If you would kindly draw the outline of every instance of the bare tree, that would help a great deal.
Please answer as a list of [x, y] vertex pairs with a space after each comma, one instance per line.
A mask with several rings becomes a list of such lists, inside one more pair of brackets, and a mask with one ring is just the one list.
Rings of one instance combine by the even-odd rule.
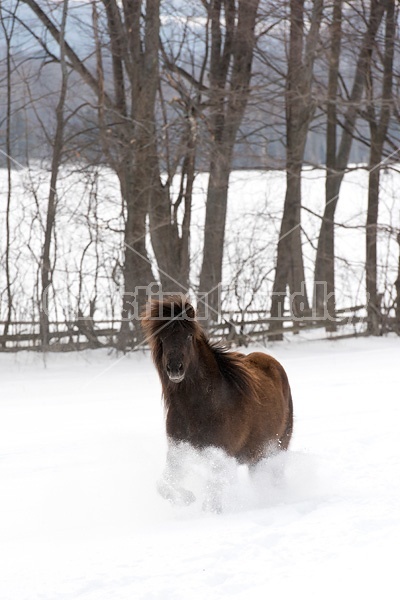
[[[327, 141], [327, 171], [325, 193], [325, 206], [318, 241], [314, 278], [315, 283], [326, 282], [326, 287], [319, 285], [314, 285], [314, 305], [318, 313], [322, 315], [326, 309], [331, 318], [335, 315], [335, 278], [334, 219], [339, 197], [340, 188], [347, 168], [361, 102], [363, 96], [370, 57], [373, 51], [376, 37], [382, 18], [384, 10], [384, 3], [372, 0], [369, 15], [357, 58], [351, 91], [345, 104], [347, 108], [341, 123], [337, 109], [341, 102], [337, 93], [340, 78], [338, 48], [342, 37], [341, 30], [341, 2], [335, 2], [331, 29], [331, 40], [329, 78], [327, 102], [330, 106], [327, 115], [329, 137]], [[341, 130], [341, 136], [339, 146], [336, 152], [336, 143], [339, 126]], [[328, 306], [325, 308], [325, 290], [328, 298]], [[332, 329], [332, 321], [328, 326]]]
[[[118, 175], [124, 205], [125, 223], [123, 272], [124, 276], [123, 315], [124, 321], [121, 333], [121, 346], [125, 347], [131, 336], [129, 321], [132, 314], [132, 301], [140, 305], [144, 300], [143, 289], [155, 279], [146, 246], [146, 218], [150, 214], [151, 235], [161, 283], [167, 285], [171, 278], [176, 281], [187, 279], [188, 261], [188, 217], [180, 233], [176, 220], [177, 211], [173, 211], [169, 186], [162, 182], [157, 141], [157, 127], [155, 110], [160, 78], [159, 68], [160, 0], [136, 1], [126, 0], [121, 4], [114, 0], [101, 0], [101, 4], [93, 2], [93, 35], [96, 46], [97, 70], [95, 76], [66, 41], [65, 54], [71, 65], [93, 91], [98, 101], [98, 121], [103, 150], [108, 162]], [[29, 5], [56, 41], [60, 44], [60, 30], [48, 17], [35, 0], [22, 0]], [[98, 10], [102, 5], [108, 32], [102, 32], [109, 42], [107, 50], [100, 42]], [[111, 58], [112, 78], [112, 93], [106, 88], [103, 62], [103, 54]], [[186, 171], [193, 155], [193, 143], [189, 140], [188, 151], [183, 157]], [[185, 207], [188, 211], [192, 176], [184, 180], [188, 187], [184, 194], [187, 200]], [[136, 289], [140, 291], [137, 297], [132, 297]], [[135, 334], [139, 335], [140, 328], [135, 328]], [[182, 261], [176, 260], [180, 252]]]
[[[337, 104], [337, 100], [339, 84], [339, 72], [342, 34], [342, 0], [334, 0], [330, 30], [329, 66], [328, 79], [326, 117], [326, 170], [325, 191], [327, 206], [329, 208], [328, 199], [331, 200], [335, 195], [335, 178], [337, 166], [337, 127], [338, 123]], [[335, 316], [335, 296], [330, 294], [334, 291], [334, 281], [327, 280], [326, 285], [322, 289], [326, 291], [328, 302], [327, 310], [329, 316]], [[317, 272], [314, 287], [314, 303], [317, 302], [318, 313], [323, 314], [325, 300], [320, 291], [320, 281], [317, 277]], [[335, 330], [335, 325], [332, 320], [328, 320], [326, 329]], [[327, 236], [330, 242], [326, 241], [326, 246], [332, 245], [334, 241]], [[330, 231], [333, 233], [333, 227]]]
[[312, 94], [313, 70], [317, 52], [323, 5], [322, 0], [316, 0], [313, 5], [308, 32], [306, 34], [304, 0], [290, 0], [290, 33], [288, 63], [286, 86], [286, 170], [287, 174], [285, 202], [279, 238], [276, 269], [271, 309], [271, 339], [282, 339], [282, 334], [272, 332], [282, 327], [282, 319], [287, 286], [296, 300], [291, 303], [297, 317], [309, 308], [305, 282], [301, 236], [301, 172], [304, 160], [304, 153], [310, 124], [317, 106]]
[[396, 326], [396, 330], [399, 336], [400, 334], [400, 233], [398, 233], [397, 238], [397, 242], [399, 246], [399, 254], [398, 261], [397, 278], [395, 283], [396, 295], [395, 314]]
[[68, 0], [64, 0], [59, 42], [60, 50], [61, 84], [59, 99], [56, 109], [56, 128], [54, 138], [51, 167], [50, 185], [48, 199], [42, 256], [41, 276], [42, 294], [41, 293], [42, 302], [40, 316], [40, 331], [42, 343], [42, 349], [47, 350], [49, 343], [49, 307], [47, 301], [49, 297], [49, 289], [52, 283], [53, 271], [51, 259], [51, 247], [56, 218], [57, 192], [57, 182], [62, 158], [64, 138], [65, 117], [64, 112], [66, 98], [67, 94], [68, 76], [68, 72], [66, 62], [64, 39], [68, 13]]
[[217, 307], [217, 294], [216, 289], [222, 278], [222, 266], [225, 232], [229, 178], [232, 166], [232, 156], [238, 130], [242, 120], [250, 92], [251, 69], [255, 43], [255, 30], [259, 0], [239, 0], [237, 6], [234, 0], [214, 0], [207, 5], [208, 26], [210, 30], [210, 53], [208, 101], [210, 113], [208, 122], [211, 136], [210, 162], [204, 240], [203, 260], [199, 283], [200, 291], [208, 294], [207, 301], [215, 311]]
[[369, 61], [367, 95], [368, 99], [367, 112], [367, 118], [369, 122], [371, 139], [370, 146], [369, 177], [368, 188], [368, 206], [366, 226], [366, 285], [368, 305], [368, 332], [374, 335], [380, 335], [380, 305], [377, 286], [377, 240], [379, 197], [381, 163], [391, 115], [393, 102], [392, 92], [393, 74], [393, 63], [396, 29], [395, 0], [386, 0], [386, 17], [385, 40], [383, 55], [383, 67], [382, 90], [380, 97], [380, 116], [375, 108], [378, 104], [374, 91], [374, 82], [372, 62], [372, 56]]
[[[2, 5], [0, 3], [0, 20], [1, 26], [4, 36], [6, 52], [6, 113], [5, 118], [1, 120], [5, 122], [6, 138], [5, 152], [6, 156], [7, 176], [6, 226], [5, 253], [6, 293], [7, 303], [7, 309], [3, 335], [7, 336], [9, 328], [11, 324], [13, 308], [12, 281], [10, 260], [11, 244], [11, 236], [10, 223], [11, 211], [12, 189], [12, 178], [11, 174], [12, 168], [11, 125], [12, 97], [12, 53], [11, 46], [15, 24], [15, 14], [18, 7], [18, 1], [12, 8], [10, 12], [5, 13]], [[6, 343], [5, 341], [2, 346], [5, 347]]]

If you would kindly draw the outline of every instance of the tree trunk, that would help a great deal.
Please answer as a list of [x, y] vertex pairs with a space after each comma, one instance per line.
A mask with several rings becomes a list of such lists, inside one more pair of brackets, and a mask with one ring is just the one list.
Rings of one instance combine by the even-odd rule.
[[[7, 30], [2, 7], [0, 7], [1, 24], [5, 39], [6, 44], [6, 87], [7, 91], [6, 108], [6, 115], [5, 119], [6, 123], [6, 146], [7, 184], [6, 218], [5, 217], [6, 227], [5, 268], [6, 280], [6, 287], [7, 309], [5, 323], [3, 331], [4, 341], [8, 334], [13, 312], [13, 301], [11, 285], [11, 262], [10, 258], [11, 242], [11, 211], [12, 189], [12, 172], [11, 155], [12, 151], [11, 144], [11, 118], [12, 96], [12, 81], [11, 58], [11, 43], [13, 30], [15, 21], [12, 20], [11, 31]], [[1, 345], [4, 349], [7, 343], [5, 340]]]
[[[383, 16], [384, 6], [376, 0], [372, 0], [369, 20], [357, 61], [356, 71], [345, 117], [340, 144], [337, 155], [333, 157], [333, 149], [336, 145], [336, 108], [331, 106], [328, 119], [329, 144], [327, 141], [327, 178], [325, 188], [325, 206], [318, 240], [314, 278], [314, 307], [319, 315], [327, 315], [330, 319], [334, 316], [336, 307], [335, 288], [334, 219], [342, 181], [347, 167], [361, 99], [364, 90], [368, 65], [373, 49], [376, 35]], [[330, 66], [328, 99], [329, 105], [335, 102], [339, 70], [337, 53], [339, 42], [339, 6], [335, 5], [334, 9], [335, 13], [331, 41], [332, 62]], [[327, 326], [332, 329], [332, 322]]]
[[219, 306], [219, 288], [222, 278], [223, 251], [224, 247], [229, 179], [231, 168], [231, 155], [233, 148], [227, 149], [222, 146], [214, 147], [214, 156], [211, 161], [207, 194], [207, 202], [203, 256], [203, 264], [200, 277], [199, 293], [204, 302], [199, 308], [200, 314], [205, 317], [205, 311], [209, 310], [207, 316], [210, 320], [216, 320]]
[[[184, 215], [181, 236], [179, 230], [176, 211], [172, 205], [169, 185], [162, 184], [157, 140], [156, 119], [155, 113], [157, 91], [160, 84], [159, 63], [159, 31], [160, 25], [159, 0], [148, 0], [146, 4], [145, 53], [135, 46], [132, 39], [132, 55], [144, 58], [143, 70], [137, 82], [136, 75], [132, 74], [134, 96], [132, 103], [135, 107], [134, 117], [137, 123], [135, 131], [135, 145], [134, 149], [136, 194], [147, 208], [149, 215], [150, 237], [157, 263], [159, 279], [163, 293], [187, 292], [189, 273], [189, 239], [187, 235], [187, 223], [190, 222], [191, 198], [190, 182], [185, 192]], [[190, 136], [190, 125], [188, 125], [187, 145], [183, 153], [186, 158], [194, 154], [193, 141]], [[130, 11], [126, 11], [127, 19]]]
[[[377, 168], [369, 172], [368, 195], [368, 206], [366, 228], [366, 281], [367, 303], [367, 328], [369, 333], [376, 336], [380, 334], [381, 325], [380, 302], [378, 299], [377, 280], [377, 230], [379, 199], [380, 169]], [[371, 151], [371, 159], [376, 165], [380, 162], [375, 162], [378, 158], [379, 150], [374, 157]]]
[[301, 196], [301, 165], [299, 162], [296, 167], [287, 168], [287, 181], [284, 208], [278, 244], [276, 272], [273, 289], [271, 307], [270, 340], [282, 340], [284, 335], [280, 332], [273, 333], [283, 328], [284, 306], [288, 288], [290, 292], [290, 309], [295, 318], [301, 318], [302, 313], [309, 309], [305, 283], [303, 258], [301, 240], [300, 218]]
[[61, 26], [60, 29], [60, 61], [62, 77], [61, 82], [61, 87], [59, 99], [56, 109], [56, 128], [54, 140], [51, 168], [51, 174], [46, 217], [46, 222], [42, 254], [41, 277], [41, 286], [42, 286], [40, 314], [40, 334], [42, 346], [42, 350], [46, 350], [49, 345], [50, 337], [49, 322], [50, 318], [49, 313], [50, 309], [49, 304], [49, 289], [52, 284], [53, 268], [51, 261], [51, 246], [56, 219], [57, 185], [58, 176], [62, 157], [64, 137], [64, 109], [67, 92], [68, 75], [65, 57], [64, 37], [68, 12], [68, 0], [64, 0]]
[[371, 136], [368, 194], [368, 207], [366, 227], [366, 281], [368, 324], [368, 332], [375, 336], [381, 334], [381, 323], [380, 300], [377, 287], [377, 239], [380, 173], [384, 144], [388, 129], [393, 101], [392, 96], [393, 61], [396, 26], [394, 0], [387, 0], [386, 16], [385, 47], [383, 62], [384, 71], [383, 75], [380, 118], [378, 123], [375, 114], [375, 107], [371, 75], [370, 98], [371, 103], [367, 112], [369, 116]]
[[[212, 138], [211, 143], [211, 155], [207, 196], [203, 257], [199, 286], [199, 290], [203, 297], [203, 302], [198, 306], [203, 317], [207, 309], [210, 320], [214, 320], [218, 317], [219, 303], [219, 286], [222, 280], [223, 252], [224, 247], [229, 179], [232, 164], [233, 150], [238, 130], [242, 120], [250, 92], [251, 71], [255, 41], [255, 27], [259, 0], [239, 0], [236, 10], [234, 2], [226, 2], [224, 6], [225, 12], [222, 16], [222, 2], [215, 0], [209, 6], [209, 17], [211, 24], [210, 91], [210, 104], [211, 108], [210, 125]], [[223, 24], [225, 28], [225, 39], [223, 45], [222, 34]]]
[[[121, 187], [121, 191], [126, 207], [126, 217], [124, 237], [124, 261], [123, 265], [124, 287], [122, 302], [122, 322], [118, 345], [121, 350], [125, 350], [128, 345], [132, 346], [142, 339], [139, 319], [147, 298], [148, 285], [155, 280], [146, 248], [146, 220], [148, 212], [147, 190], [140, 189], [139, 184], [142, 180], [138, 167], [134, 170], [128, 160], [118, 172]], [[146, 201], [143, 197], [146, 192]]]
[[[182, 257], [180, 253], [181, 240], [178, 227], [176, 212], [171, 205], [170, 190], [168, 185], [163, 185], [160, 179], [160, 173], [156, 151], [155, 137], [152, 141], [148, 139], [148, 147], [154, 147], [153, 154], [149, 155], [148, 150], [144, 151], [143, 167], [148, 171], [146, 179], [152, 187], [149, 196], [149, 209], [151, 242], [157, 262], [159, 279], [163, 293], [172, 294], [188, 292], [188, 274], [187, 269], [188, 257], [184, 257], [185, 267], [181, 264]], [[186, 204], [184, 208], [190, 211], [191, 205]], [[191, 215], [186, 215], [188, 219]], [[189, 246], [186, 251], [189, 252]]]
[[345, 174], [331, 171], [331, 175], [327, 173], [325, 184], [325, 192], [326, 202], [318, 240], [315, 268], [314, 281], [314, 299], [313, 303], [317, 316], [322, 317], [327, 321], [327, 330], [334, 331], [336, 327], [334, 322], [336, 309], [335, 290], [334, 235], [334, 219], [341, 183]]
[[399, 246], [399, 253], [398, 264], [397, 279], [395, 283], [396, 294], [395, 317], [395, 328], [398, 335], [400, 336], [400, 232], [397, 236], [397, 242]]
[[[333, 7], [328, 84], [327, 103], [326, 168], [327, 172], [325, 184], [325, 198], [331, 200], [337, 197], [339, 192], [341, 179], [337, 174], [337, 108], [336, 104], [337, 100], [340, 54], [341, 50], [342, 24], [342, 0], [335, 0]], [[327, 202], [324, 220], [321, 224], [321, 231], [323, 228], [323, 235], [321, 241], [320, 258], [317, 262], [321, 265], [322, 273], [326, 274], [326, 279], [319, 279], [320, 271], [316, 269], [314, 287], [314, 298], [313, 302], [318, 315], [327, 318], [327, 329], [333, 332], [336, 328], [335, 323], [334, 266], [334, 234], [333, 222], [335, 201]]]
[[301, 175], [305, 146], [310, 123], [316, 108], [311, 96], [312, 76], [322, 14], [322, 1], [314, 2], [311, 25], [306, 39], [304, 35], [304, 0], [290, 0], [290, 33], [287, 84], [285, 96], [286, 110], [286, 136], [287, 140], [286, 177], [287, 182], [283, 215], [278, 244], [277, 261], [271, 307], [271, 321], [269, 339], [280, 340], [283, 336], [280, 331], [283, 326], [284, 303], [288, 287], [290, 291], [290, 307], [296, 318], [300, 318], [304, 312], [309, 310], [304, 270], [301, 240]]

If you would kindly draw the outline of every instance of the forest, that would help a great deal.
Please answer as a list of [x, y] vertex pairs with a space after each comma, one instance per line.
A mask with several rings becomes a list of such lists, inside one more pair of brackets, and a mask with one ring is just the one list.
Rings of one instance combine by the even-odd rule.
[[138, 317], [149, 294], [184, 293], [197, 300], [198, 312], [211, 333], [243, 345], [250, 339], [277, 340], [306, 328], [318, 328], [326, 335], [350, 334], [379, 336], [391, 331], [400, 334], [400, 143], [400, 68], [399, 5], [393, 0], [121, 0], [8, 0], [0, 3], [0, 345], [3, 350], [31, 347], [44, 350], [112, 346], [125, 350], [143, 343]]

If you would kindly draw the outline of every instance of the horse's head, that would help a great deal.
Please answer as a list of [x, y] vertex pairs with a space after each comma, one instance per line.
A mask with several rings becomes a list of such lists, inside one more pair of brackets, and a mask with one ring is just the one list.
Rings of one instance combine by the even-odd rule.
[[184, 323], [178, 322], [171, 322], [160, 334], [160, 340], [162, 348], [162, 367], [171, 382], [175, 383], [179, 383], [183, 381], [186, 375], [190, 364], [193, 358], [193, 333], [186, 327]]
[[148, 304], [142, 322], [143, 327], [153, 353], [153, 358], [161, 376], [166, 375], [170, 381], [176, 384], [182, 382], [187, 374], [188, 368], [195, 357], [195, 345], [194, 341], [199, 331], [194, 309], [185, 297], [176, 295], [165, 298], [162, 302], [152, 301]]

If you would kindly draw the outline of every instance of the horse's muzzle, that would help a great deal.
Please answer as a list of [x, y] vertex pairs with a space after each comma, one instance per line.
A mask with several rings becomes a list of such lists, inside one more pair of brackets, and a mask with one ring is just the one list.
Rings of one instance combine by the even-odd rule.
[[185, 375], [184, 367], [182, 362], [172, 361], [174, 362], [166, 364], [166, 369], [168, 376], [170, 380], [171, 381], [175, 383], [179, 383], [184, 379]]
[[170, 380], [171, 381], [175, 383], [179, 383], [184, 380], [185, 375], [180, 373], [176, 373], [168, 372], [168, 376]]

